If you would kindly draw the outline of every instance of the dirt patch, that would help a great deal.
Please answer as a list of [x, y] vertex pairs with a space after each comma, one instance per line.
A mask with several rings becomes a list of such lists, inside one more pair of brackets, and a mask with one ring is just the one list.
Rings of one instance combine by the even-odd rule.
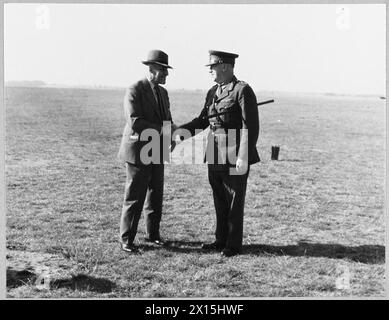
[[99, 293], [106, 293], [110, 292], [115, 288], [115, 284], [109, 280], [95, 277], [91, 275], [77, 273], [77, 265], [62, 255], [47, 253], [32, 252], [8, 250], [7, 255], [7, 290], [9, 291], [22, 286], [31, 286], [39, 290], [52, 290], [63, 289], [94, 292]]
[[69, 269], [74, 268], [74, 265], [63, 257], [56, 255], [45, 253], [11, 250], [7, 250], [7, 288], [13, 288], [25, 285], [49, 286], [52, 279], [58, 278], [64, 275], [64, 265]]

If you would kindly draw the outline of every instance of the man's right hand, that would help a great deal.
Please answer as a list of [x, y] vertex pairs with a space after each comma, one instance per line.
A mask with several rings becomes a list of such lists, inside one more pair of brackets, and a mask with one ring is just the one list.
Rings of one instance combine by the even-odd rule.
[[161, 129], [161, 133], [160, 134], [164, 136], [168, 136], [169, 134], [171, 137], [171, 128], [172, 128], [170, 123], [168, 124], [164, 124]]
[[175, 150], [176, 145], [177, 145], [175, 141], [172, 141], [170, 146], [169, 147], [169, 151], [172, 152], [173, 152], [174, 148]]

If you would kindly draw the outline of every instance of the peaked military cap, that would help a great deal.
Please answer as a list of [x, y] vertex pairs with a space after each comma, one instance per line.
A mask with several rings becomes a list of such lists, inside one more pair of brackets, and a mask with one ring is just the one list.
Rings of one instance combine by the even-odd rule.
[[235, 61], [235, 57], [236, 58], [240, 56], [237, 54], [226, 52], [221, 51], [209, 50], [209, 64], [205, 65], [208, 66], [210, 66], [223, 63], [228, 63], [234, 65]]
[[160, 50], [151, 50], [148, 55], [147, 60], [141, 62], [146, 65], [154, 64], [157, 64], [163, 66], [167, 68], [171, 68], [172, 70], [172, 67], [168, 65], [168, 55], [164, 52]]

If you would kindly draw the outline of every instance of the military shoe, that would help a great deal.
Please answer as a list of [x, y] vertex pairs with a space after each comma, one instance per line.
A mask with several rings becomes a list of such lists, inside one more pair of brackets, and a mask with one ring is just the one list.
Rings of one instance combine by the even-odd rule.
[[205, 243], [202, 245], [202, 249], [207, 250], [221, 250], [223, 249], [225, 245], [219, 242], [215, 241], [216, 242], [209, 243]]
[[236, 250], [226, 248], [222, 250], [221, 255], [224, 257], [231, 257], [239, 254], [239, 252], [240, 251]]
[[149, 238], [144, 238], [144, 239], [146, 242], [153, 243], [159, 246], [168, 246], [168, 242], [164, 240], [161, 238], [157, 238], [153, 239]]
[[123, 244], [125, 243], [121, 244], [121, 249], [126, 252], [131, 253], [139, 253], [139, 248], [132, 244]]

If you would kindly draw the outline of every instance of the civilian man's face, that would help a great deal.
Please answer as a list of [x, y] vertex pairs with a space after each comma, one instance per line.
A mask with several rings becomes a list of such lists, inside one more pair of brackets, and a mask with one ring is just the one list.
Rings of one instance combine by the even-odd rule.
[[152, 82], [159, 84], [165, 84], [166, 82], [166, 78], [169, 73], [167, 68], [159, 65], [152, 65], [150, 69], [150, 78]]

